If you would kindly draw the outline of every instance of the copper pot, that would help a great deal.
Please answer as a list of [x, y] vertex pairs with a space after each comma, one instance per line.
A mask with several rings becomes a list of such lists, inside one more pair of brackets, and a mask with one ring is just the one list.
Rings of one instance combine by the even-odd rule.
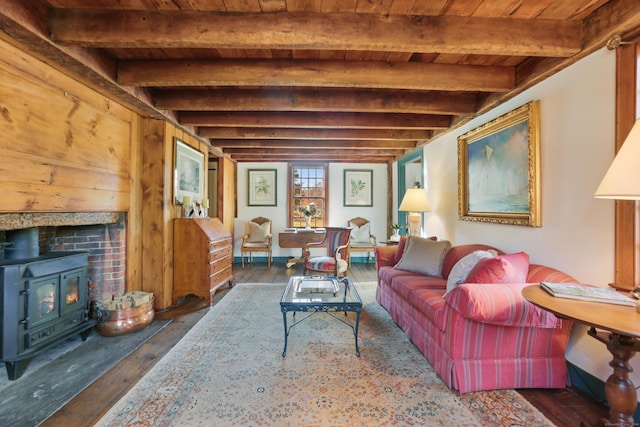
[[117, 336], [126, 334], [143, 329], [151, 323], [154, 319], [153, 298], [150, 301], [135, 307], [117, 310], [92, 310], [92, 317], [96, 318], [98, 322], [95, 328], [98, 333], [103, 336]]

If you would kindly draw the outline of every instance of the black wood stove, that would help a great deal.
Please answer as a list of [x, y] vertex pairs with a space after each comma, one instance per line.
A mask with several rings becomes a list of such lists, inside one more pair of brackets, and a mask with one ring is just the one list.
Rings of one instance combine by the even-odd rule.
[[88, 254], [84, 252], [51, 252], [34, 258], [20, 259], [0, 260], [0, 361], [5, 362], [9, 380], [15, 380], [23, 374], [31, 358], [38, 352], [53, 344], [78, 332], [84, 342], [87, 338], [89, 330], [97, 321], [89, 318], [89, 290], [86, 276], [88, 264]]

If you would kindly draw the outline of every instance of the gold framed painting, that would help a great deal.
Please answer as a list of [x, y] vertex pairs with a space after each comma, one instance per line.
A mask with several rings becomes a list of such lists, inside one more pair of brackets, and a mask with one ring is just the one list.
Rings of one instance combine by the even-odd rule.
[[474, 129], [458, 137], [458, 202], [459, 218], [463, 220], [537, 227], [541, 226], [540, 187], [540, 105], [539, 101], [532, 101], [496, 119]]

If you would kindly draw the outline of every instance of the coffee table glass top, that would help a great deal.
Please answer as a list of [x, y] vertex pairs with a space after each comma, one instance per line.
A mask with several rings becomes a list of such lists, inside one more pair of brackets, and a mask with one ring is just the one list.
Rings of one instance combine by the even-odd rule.
[[341, 278], [318, 276], [295, 276], [291, 277], [281, 299], [281, 307], [284, 308], [290, 306], [298, 311], [305, 311], [300, 309], [300, 305], [320, 305], [351, 304], [349, 303], [361, 304], [361, 299], [349, 278]]

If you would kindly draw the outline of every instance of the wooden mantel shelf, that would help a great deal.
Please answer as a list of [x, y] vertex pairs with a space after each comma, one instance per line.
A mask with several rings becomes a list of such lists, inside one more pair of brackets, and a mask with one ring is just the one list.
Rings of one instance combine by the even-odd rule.
[[31, 212], [29, 213], [8, 213], [0, 214], [0, 231], [5, 230], [14, 230], [32, 227], [55, 226], [73, 226], [103, 224], [111, 224], [125, 221], [126, 214], [122, 212], [66, 212], [62, 213], [48, 212]]

